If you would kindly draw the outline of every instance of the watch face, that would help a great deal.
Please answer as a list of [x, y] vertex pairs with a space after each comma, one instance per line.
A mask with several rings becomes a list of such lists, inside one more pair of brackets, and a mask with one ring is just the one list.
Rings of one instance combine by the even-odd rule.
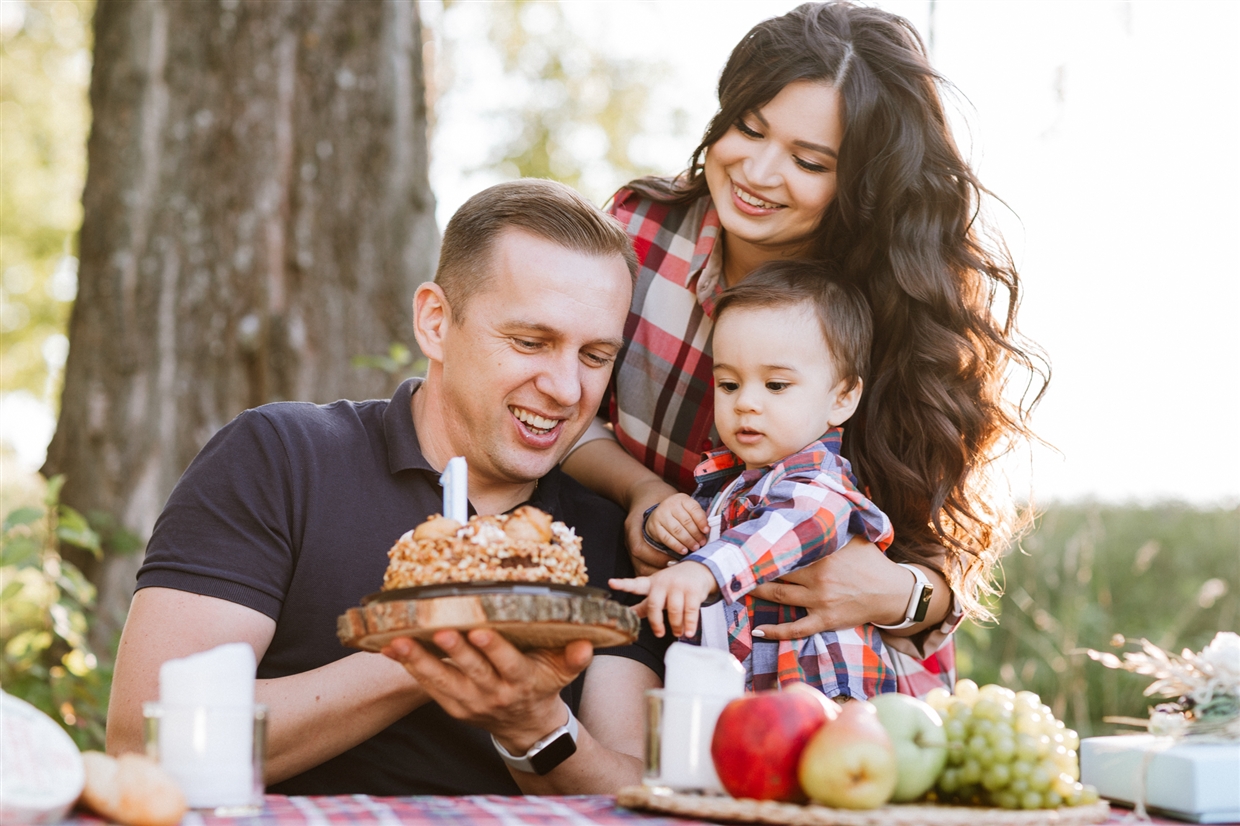
[[915, 624], [923, 621], [927, 615], [934, 589], [932, 585], [927, 584], [922, 588], [914, 614], [912, 619]]
[[577, 746], [571, 734], [565, 732], [545, 747], [529, 758], [530, 763], [537, 775], [544, 775], [552, 770], [575, 753]]

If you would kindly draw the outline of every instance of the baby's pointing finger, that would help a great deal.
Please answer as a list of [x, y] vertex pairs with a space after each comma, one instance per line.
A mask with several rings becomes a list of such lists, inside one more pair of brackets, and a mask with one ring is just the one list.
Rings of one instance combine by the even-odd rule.
[[647, 577], [640, 577], [636, 578], [612, 578], [607, 581], [610, 588], [628, 593], [640, 595], [645, 595], [649, 593], [650, 589], [650, 579]]

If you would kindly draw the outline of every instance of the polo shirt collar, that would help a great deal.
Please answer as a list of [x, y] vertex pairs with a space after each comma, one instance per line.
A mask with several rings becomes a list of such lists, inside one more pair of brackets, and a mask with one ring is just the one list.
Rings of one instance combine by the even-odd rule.
[[389, 472], [393, 474], [407, 470], [415, 469], [438, 473], [429, 463], [423, 454], [413, 423], [411, 407], [412, 394], [420, 387], [423, 380], [419, 378], [411, 378], [400, 384], [383, 414], [383, 425], [388, 457]]

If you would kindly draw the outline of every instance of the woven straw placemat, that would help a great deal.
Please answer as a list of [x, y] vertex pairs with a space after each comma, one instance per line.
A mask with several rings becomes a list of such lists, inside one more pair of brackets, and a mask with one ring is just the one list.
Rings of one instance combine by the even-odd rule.
[[673, 793], [642, 786], [630, 786], [619, 790], [616, 804], [628, 808], [710, 820], [802, 826], [1078, 826], [1105, 822], [1109, 815], [1109, 805], [1104, 802], [1082, 806], [1040, 810], [1015, 810], [937, 805], [887, 805], [873, 810], [847, 810], [808, 805]]

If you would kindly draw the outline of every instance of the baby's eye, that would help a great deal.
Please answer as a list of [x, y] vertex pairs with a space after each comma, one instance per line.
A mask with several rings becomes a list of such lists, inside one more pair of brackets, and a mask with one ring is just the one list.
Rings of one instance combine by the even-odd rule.
[[742, 119], [737, 121], [735, 125], [738, 131], [739, 131], [744, 135], [751, 138], [759, 139], [763, 137], [761, 133], [753, 129]]
[[717, 387], [725, 393], [734, 393], [738, 386], [737, 382], [724, 380], [716, 382]]
[[782, 381], [767, 381], [765, 384], [766, 389], [772, 392], [777, 393], [781, 392], [790, 386], [790, 382]]

